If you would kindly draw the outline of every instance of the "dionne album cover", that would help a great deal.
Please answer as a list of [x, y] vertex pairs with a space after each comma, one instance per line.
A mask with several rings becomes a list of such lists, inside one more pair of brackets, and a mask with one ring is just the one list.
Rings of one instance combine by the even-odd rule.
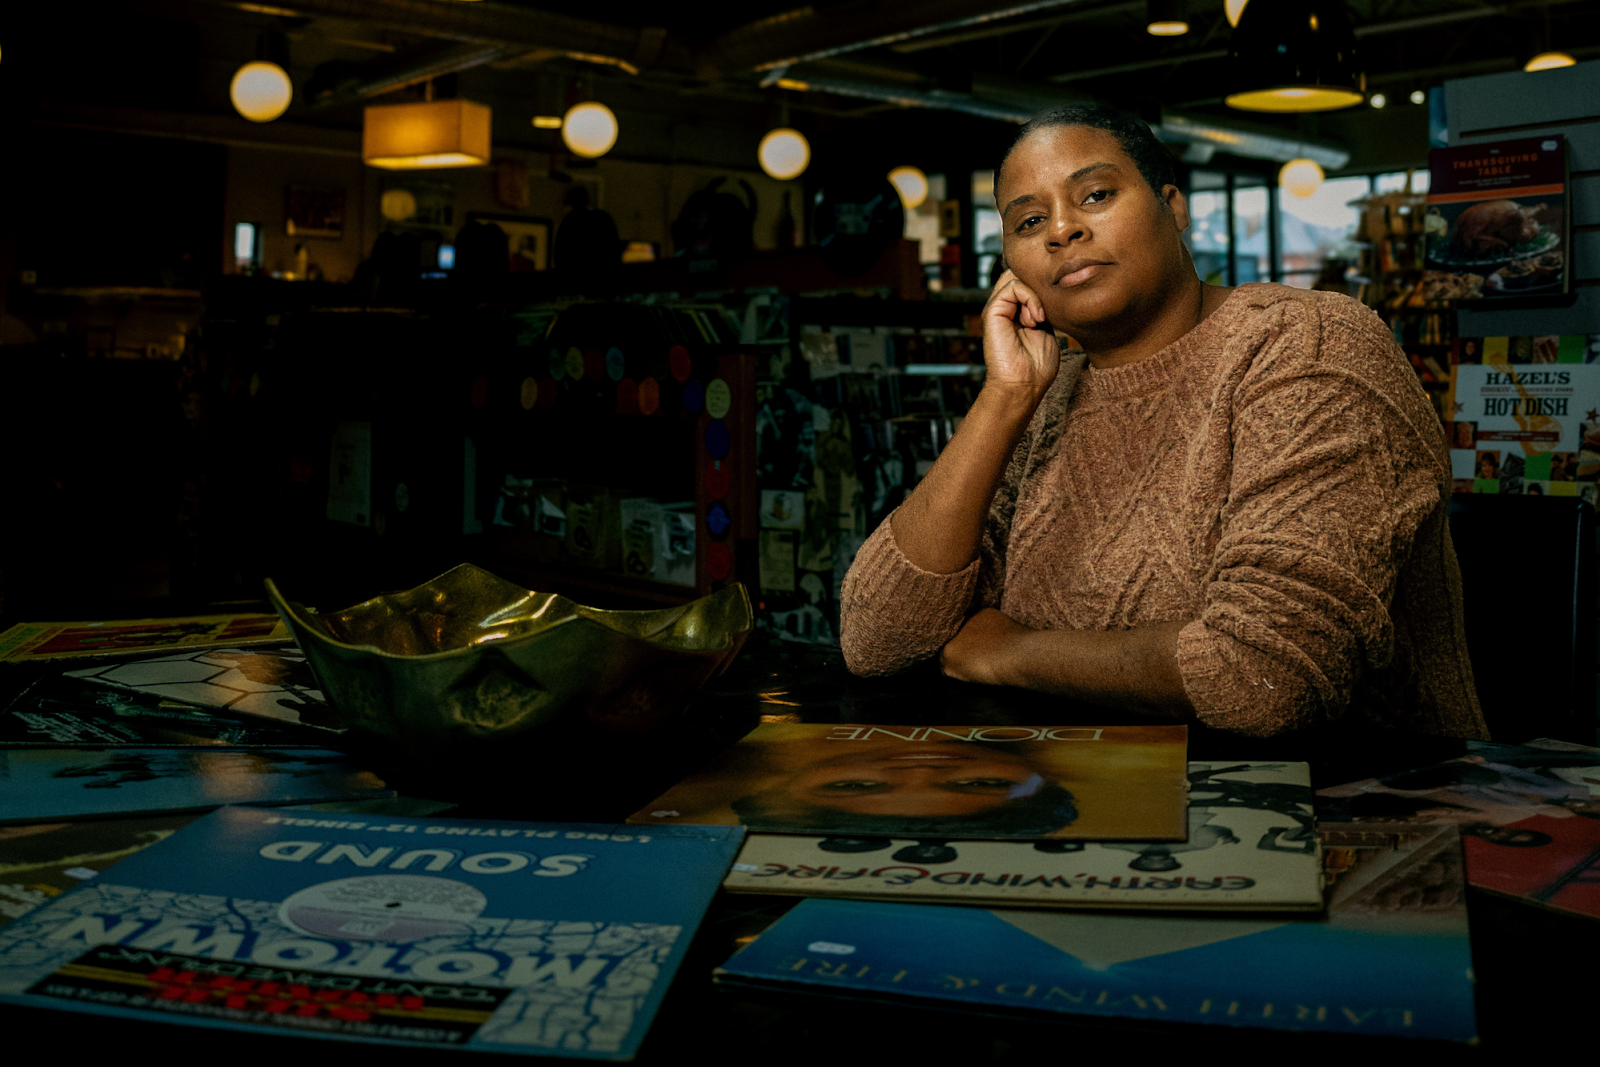
[[693, 824], [740, 825], [767, 833], [976, 839], [1185, 840], [1187, 729], [1183, 726], [908, 726], [840, 724], [764, 723], [714, 761], [627, 819], [638, 825]]

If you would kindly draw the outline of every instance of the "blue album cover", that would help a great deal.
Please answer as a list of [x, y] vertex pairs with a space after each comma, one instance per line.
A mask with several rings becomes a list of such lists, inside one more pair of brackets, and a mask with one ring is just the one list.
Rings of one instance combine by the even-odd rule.
[[283, 804], [393, 796], [382, 779], [352, 764], [346, 754], [319, 748], [239, 749], [105, 748], [0, 748], [0, 824], [48, 821], [67, 821], [79, 818], [207, 810], [227, 804]]
[[1453, 827], [1403, 825], [1320, 827], [1330, 885], [1327, 917], [1200, 918], [1021, 911], [807, 898], [717, 971], [717, 980], [860, 995], [930, 998], [986, 1009], [1003, 1008], [1157, 1021], [1476, 1041], [1473, 988], [1459, 840]]
[[618, 1060], [633, 1056], [743, 836], [743, 828], [704, 826], [641, 830], [626, 826], [400, 818], [228, 807], [205, 817], [0, 929], [0, 1001], [198, 1025], [387, 1043]]

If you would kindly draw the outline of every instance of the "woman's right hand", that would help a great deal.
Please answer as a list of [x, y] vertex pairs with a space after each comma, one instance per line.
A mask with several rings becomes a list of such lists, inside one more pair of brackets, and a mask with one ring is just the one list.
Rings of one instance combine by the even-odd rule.
[[1024, 390], [1032, 394], [1035, 400], [1043, 395], [1055, 379], [1060, 363], [1060, 348], [1038, 296], [1008, 269], [1001, 275], [983, 311], [984, 353], [987, 372], [986, 384]]

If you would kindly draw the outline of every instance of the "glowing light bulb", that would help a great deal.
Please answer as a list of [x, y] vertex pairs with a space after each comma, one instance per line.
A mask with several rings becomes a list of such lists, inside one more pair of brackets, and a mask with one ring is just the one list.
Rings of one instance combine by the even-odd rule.
[[1424, 91], [1419, 89], [1412, 92], [1409, 97], [1412, 104], [1419, 105], [1425, 103], [1427, 99], [1427, 95]]
[[1382, 93], [1373, 93], [1369, 100], [1370, 106], [1376, 109], [1381, 109], [1385, 107], [1388, 101], [1386, 95]]
[[924, 172], [915, 166], [901, 166], [889, 171], [888, 179], [895, 187], [899, 194], [905, 210], [914, 210], [926, 200], [929, 190], [928, 180]]
[[804, 172], [809, 164], [810, 150], [808, 141], [799, 131], [788, 128], [777, 128], [768, 132], [762, 139], [758, 147], [758, 161], [763, 171], [772, 178], [779, 180], [791, 180]]
[[291, 80], [283, 68], [272, 62], [258, 60], [243, 64], [235, 74], [230, 85], [230, 98], [237, 111], [248, 120], [261, 123], [273, 121], [286, 111], [291, 101], [293, 92]]
[[1304, 199], [1310, 197], [1321, 185], [1325, 176], [1322, 167], [1314, 161], [1306, 158], [1298, 158], [1285, 163], [1279, 173], [1279, 185], [1293, 196]]
[[576, 104], [565, 113], [561, 129], [562, 139], [569, 150], [582, 158], [598, 158], [614, 147], [618, 134], [618, 123], [615, 115], [606, 105], [593, 101]]
[[1249, 0], [1225, 0], [1225, 15], [1231, 27], [1236, 27]]

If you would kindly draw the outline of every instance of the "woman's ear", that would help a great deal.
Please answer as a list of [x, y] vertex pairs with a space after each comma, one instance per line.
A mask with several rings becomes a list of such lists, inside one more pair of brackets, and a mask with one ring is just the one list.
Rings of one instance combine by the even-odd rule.
[[1167, 185], [1162, 188], [1162, 196], [1172, 212], [1176, 226], [1179, 232], [1187, 231], [1191, 224], [1191, 219], [1186, 197], [1180, 188], [1174, 185]]

